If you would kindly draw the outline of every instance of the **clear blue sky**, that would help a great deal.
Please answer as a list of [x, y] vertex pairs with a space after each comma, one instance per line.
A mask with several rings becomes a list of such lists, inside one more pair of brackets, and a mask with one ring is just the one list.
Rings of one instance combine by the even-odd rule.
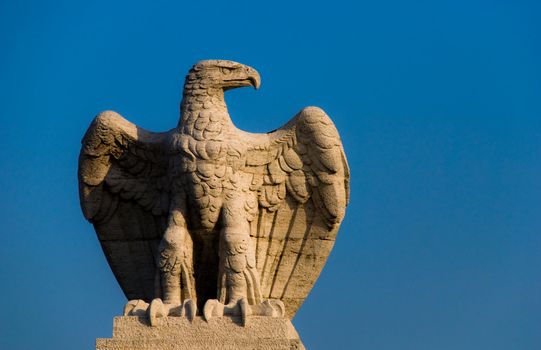
[[93, 349], [95, 337], [110, 337], [113, 317], [121, 312], [125, 299], [103, 256], [91, 225], [84, 221], [78, 202], [76, 170], [81, 138], [95, 113], [112, 108], [143, 128], [161, 132], [176, 125], [183, 77], [195, 61], [208, 58], [230, 59], [254, 66], [262, 75], [262, 88], [231, 91], [226, 97], [233, 119], [241, 129], [264, 132], [280, 126], [306, 105], [320, 105], [333, 118], [343, 138], [352, 173], [352, 201], [334, 250], [317, 284], [294, 321], [308, 349], [427, 350], [540, 350], [541, 346], [541, 9], [537, 1], [336, 1], [318, 2], [156, 1], [62, 1], [1, 1], [0, 5], [0, 224], [0, 349]]

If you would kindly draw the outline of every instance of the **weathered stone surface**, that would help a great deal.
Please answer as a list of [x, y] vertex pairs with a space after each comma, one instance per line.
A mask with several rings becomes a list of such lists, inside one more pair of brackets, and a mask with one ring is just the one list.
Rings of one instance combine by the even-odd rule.
[[[154, 327], [143, 326], [130, 318], [115, 319], [115, 335], [112, 340], [99, 340], [98, 349], [172, 349], [180, 343], [196, 350], [202, 338], [220, 344], [220, 348], [289, 348], [289, 336], [274, 337], [273, 332], [286, 330], [283, 316], [293, 317], [316, 281], [332, 248], [349, 200], [349, 170], [339, 134], [330, 118], [318, 107], [305, 107], [283, 127], [269, 133], [255, 134], [237, 129], [230, 118], [224, 98], [225, 90], [246, 86], [260, 87], [260, 76], [253, 68], [232, 61], [208, 60], [194, 65], [185, 79], [180, 120], [177, 126], [168, 132], [158, 133], [143, 130], [114, 112], [106, 111], [95, 118], [83, 139], [79, 162], [79, 181], [81, 205], [86, 218], [93, 223], [110, 266], [129, 300], [124, 309], [124, 316], [141, 316]], [[240, 317], [239, 327], [224, 316]]]
[[196, 317], [191, 323], [187, 318], [177, 317], [165, 317], [161, 319], [159, 327], [150, 327], [146, 317], [127, 316], [114, 318], [113, 337], [109, 339], [96, 339], [96, 350], [177, 350], [184, 349], [197, 350], [201, 349], [240, 350], [246, 349], [277, 350], [282, 350], [304, 349], [302, 342], [290, 321], [286, 318], [251, 317], [245, 326], [240, 326], [241, 318], [216, 317], [207, 322], [200, 317]]

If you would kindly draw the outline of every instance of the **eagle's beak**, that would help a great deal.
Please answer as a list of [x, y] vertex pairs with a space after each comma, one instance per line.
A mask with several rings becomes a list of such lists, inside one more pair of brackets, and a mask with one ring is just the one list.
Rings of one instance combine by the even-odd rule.
[[231, 89], [248, 86], [252, 86], [257, 90], [260, 86], [260, 82], [261, 82], [259, 73], [251, 67], [247, 66], [243, 66], [236, 69], [234, 73], [230, 77], [223, 79], [224, 85], [224, 91]]
[[247, 67], [248, 79], [250, 83], [256, 90], [259, 89], [261, 83], [261, 79], [259, 73], [254, 69], [250, 67]]

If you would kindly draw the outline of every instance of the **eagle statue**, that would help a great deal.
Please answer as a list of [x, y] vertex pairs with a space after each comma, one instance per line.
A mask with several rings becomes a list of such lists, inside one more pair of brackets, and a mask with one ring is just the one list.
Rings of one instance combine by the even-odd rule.
[[305, 107], [283, 127], [265, 134], [250, 133], [237, 129], [231, 120], [224, 98], [224, 91], [245, 86], [260, 87], [260, 77], [255, 69], [235, 62], [223, 60], [205, 60], [195, 64], [185, 79], [179, 125], [168, 132], [149, 132], [131, 123], [115, 112], [103, 111], [93, 120], [82, 141], [78, 172], [81, 207], [85, 217], [93, 224], [109, 265], [129, 301], [124, 309], [124, 315], [148, 315], [151, 325], [157, 325], [164, 316], [184, 316], [191, 319], [200, 314], [205, 319], [226, 315], [240, 317], [244, 325], [249, 315], [293, 317], [316, 281], [332, 248], [349, 199], [349, 170], [339, 134], [332, 121], [321, 108]]

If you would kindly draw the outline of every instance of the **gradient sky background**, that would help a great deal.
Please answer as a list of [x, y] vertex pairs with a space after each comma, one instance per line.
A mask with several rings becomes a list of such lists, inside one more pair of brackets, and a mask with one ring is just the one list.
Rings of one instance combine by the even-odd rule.
[[106, 262], [90, 224], [84, 220], [79, 208], [76, 172], [80, 140], [94, 115], [105, 109], [113, 109], [141, 127], [160, 132], [176, 125], [183, 78], [192, 64], [201, 59], [222, 58], [250, 64], [262, 74], [261, 90], [241, 89], [226, 94], [231, 114], [239, 129], [262, 132], [281, 126], [305, 105], [321, 105], [334, 120], [342, 136], [352, 173], [352, 201], [334, 249], [320, 278], [294, 322], [308, 349], [433, 350], [541, 350], [541, 7], [538, 1], [452, 1], [431, 1], [299, 2], [177, 1], [52, 1], [48, 2], [0, 1], [0, 182], [1, 186], [0, 213], [0, 349], [93, 349], [95, 337], [111, 337], [113, 315], [119, 315], [126, 301]]

